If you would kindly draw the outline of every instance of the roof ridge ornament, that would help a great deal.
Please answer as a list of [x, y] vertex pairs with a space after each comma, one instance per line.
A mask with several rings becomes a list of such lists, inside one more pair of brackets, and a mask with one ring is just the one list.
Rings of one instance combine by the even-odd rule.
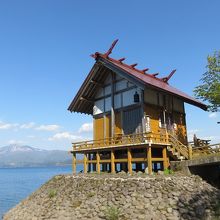
[[152, 75], [152, 76], [156, 78], [157, 75], [158, 77], [159, 73], [155, 73], [150, 75]]
[[166, 77], [161, 78], [161, 81], [162, 79], [165, 83], [169, 83], [168, 82], [172, 76], [173, 76], [176, 71], [176, 69], [172, 70], [170, 74]]
[[122, 62], [127, 58], [124, 57], [117, 60], [120, 62]]
[[137, 67], [138, 63], [133, 63], [135, 64], [130, 65], [130, 67], [135, 68], [136, 65]]
[[146, 73], [149, 69], [150, 68], [146, 68], [142, 70], [141, 71], [141, 72]]
[[117, 40], [114, 40], [112, 44], [111, 45], [111, 46], [108, 50], [104, 55], [105, 55], [107, 59], [108, 57], [112, 52], [119, 39], [115, 39]]

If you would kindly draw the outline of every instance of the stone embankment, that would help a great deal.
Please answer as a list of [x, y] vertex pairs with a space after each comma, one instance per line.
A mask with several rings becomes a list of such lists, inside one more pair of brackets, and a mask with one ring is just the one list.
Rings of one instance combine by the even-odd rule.
[[203, 220], [213, 219], [216, 214], [217, 204], [219, 204], [219, 190], [210, 185], [197, 176], [167, 175], [147, 176], [143, 174], [138, 174], [130, 176], [126, 174], [115, 174], [117, 175], [103, 174], [99, 175], [95, 174], [62, 175], [56, 176], [31, 195], [5, 214], [4, 220], [39, 220], [43, 219], [78, 220], [91, 219], [96, 220], [101, 219], [114, 220], [118, 219], [125, 220], [134, 220], [138, 219], [147, 220], [160, 220], [167, 219], [174, 220], [176, 219]]

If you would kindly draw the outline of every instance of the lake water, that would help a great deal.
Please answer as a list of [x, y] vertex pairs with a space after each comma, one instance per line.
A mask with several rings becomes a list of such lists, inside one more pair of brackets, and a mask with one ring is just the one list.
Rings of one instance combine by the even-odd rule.
[[40, 187], [43, 184], [47, 181], [53, 176], [59, 174], [72, 173], [71, 166], [65, 166], [63, 167], [51, 167], [29, 168], [0, 168], [0, 219], [2, 219], [2, 215], [6, 212], [11, 208], [17, 204], [23, 199]]

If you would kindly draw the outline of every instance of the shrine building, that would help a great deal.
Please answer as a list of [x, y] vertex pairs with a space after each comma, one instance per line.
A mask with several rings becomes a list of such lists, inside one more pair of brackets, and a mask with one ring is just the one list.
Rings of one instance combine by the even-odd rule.
[[150, 173], [168, 168], [171, 160], [186, 160], [191, 158], [191, 150], [188, 145], [186, 125], [186, 117], [184, 103], [190, 104], [200, 108], [206, 111], [207, 106], [181, 91], [171, 86], [168, 82], [175, 72], [174, 69], [168, 76], [160, 78], [158, 73], [153, 74], [148, 72], [148, 68], [141, 70], [137, 68], [137, 63], [129, 65], [125, 63], [125, 58], [115, 59], [109, 56], [117, 42], [117, 39], [106, 53], [101, 53], [97, 52], [91, 56], [96, 60], [88, 75], [75, 96], [68, 109], [71, 112], [76, 112], [90, 115], [93, 119], [93, 140], [73, 143], [73, 148], [71, 152], [73, 156], [73, 171], [75, 174], [77, 164], [83, 164], [84, 169], [84, 173], [91, 172], [109, 172], [113, 173], [123, 171], [131, 173], [135, 171], [144, 171]]

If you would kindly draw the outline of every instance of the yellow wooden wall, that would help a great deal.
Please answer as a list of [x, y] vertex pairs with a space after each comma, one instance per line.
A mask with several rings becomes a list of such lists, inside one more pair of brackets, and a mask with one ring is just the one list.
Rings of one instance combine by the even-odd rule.
[[106, 134], [106, 138], [112, 137], [111, 136], [111, 115], [110, 114], [106, 116], [105, 119], [106, 125], [105, 123]]
[[[111, 115], [109, 114], [104, 117], [104, 116], [100, 118], [94, 118], [93, 123], [93, 129], [94, 133], [93, 136], [95, 140], [107, 138], [112, 137], [111, 120]], [[120, 112], [116, 112], [115, 115], [115, 135], [119, 135], [123, 133], [122, 131], [121, 118], [121, 114]], [[105, 133], [104, 131], [105, 128]], [[105, 120], [105, 124], [104, 122]]]
[[153, 106], [149, 105], [146, 104], [144, 110], [146, 116], [147, 114], [150, 118], [150, 123], [151, 131], [155, 133], [158, 133], [159, 131], [159, 121], [160, 111], [160, 107]]
[[103, 117], [101, 118], [94, 119], [93, 123], [94, 129], [93, 128], [94, 133], [93, 133], [95, 141], [96, 140], [103, 139], [104, 137], [104, 119]]
[[[145, 110], [144, 108], [145, 115], [149, 115], [150, 119], [150, 121], [151, 131], [154, 133], [160, 133], [163, 129], [162, 130], [159, 126], [159, 118], [161, 114], [162, 108], [158, 106], [148, 105], [150, 104], [145, 104]], [[173, 117], [173, 120], [176, 124], [177, 125], [175, 131], [174, 129], [175, 134], [179, 141], [180, 141], [184, 144], [187, 144], [187, 136], [186, 127], [185, 114], [176, 112], [174, 112], [172, 113]]]
[[175, 122], [177, 126], [177, 130], [176, 128], [175, 133], [179, 141], [180, 141], [184, 144], [187, 144], [187, 134], [186, 127], [185, 114], [180, 113], [176, 112], [174, 112], [173, 115], [174, 122]]
[[121, 112], [116, 112], [115, 115], [115, 135], [119, 135], [123, 133], [122, 131], [121, 118]]

